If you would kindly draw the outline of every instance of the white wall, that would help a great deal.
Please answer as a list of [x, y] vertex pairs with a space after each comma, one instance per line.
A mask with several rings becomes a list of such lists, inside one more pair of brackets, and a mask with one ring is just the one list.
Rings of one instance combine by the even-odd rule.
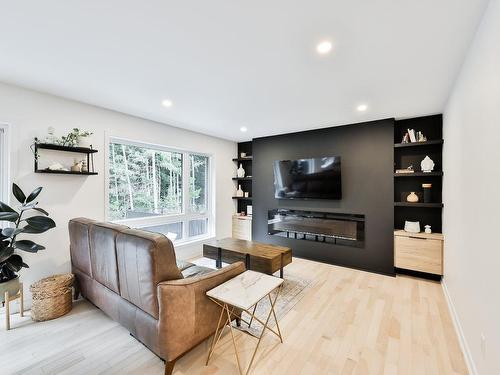
[[[236, 143], [129, 116], [116, 112], [0, 83], [0, 121], [11, 124], [11, 179], [18, 184], [26, 192], [38, 186], [43, 186], [44, 190], [39, 197], [40, 206], [46, 209], [57, 224], [56, 228], [40, 236], [37, 242], [47, 247], [45, 251], [35, 254], [22, 253], [23, 257], [31, 267], [20, 272], [25, 286], [42, 277], [70, 270], [69, 243], [67, 224], [70, 218], [82, 216], [105, 221], [105, 191], [106, 177], [104, 153], [105, 137], [114, 136], [211, 154], [215, 165], [216, 197], [216, 234], [217, 238], [231, 236], [231, 218], [234, 208], [232, 198], [234, 186], [230, 178], [234, 175], [235, 166], [231, 159], [237, 154]], [[34, 174], [33, 169], [33, 157], [30, 147], [34, 137], [45, 137], [48, 126], [54, 126], [57, 135], [61, 135], [76, 127], [95, 132], [90, 141], [98, 151], [95, 158], [95, 166], [99, 176], [71, 176]], [[201, 244], [176, 249], [178, 258], [186, 258], [201, 253]], [[11, 203], [15, 205], [13, 197]]]
[[[500, 374], [500, 242], [498, 238], [500, 231], [500, 33], [500, 0], [491, 0], [446, 107], [444, 114], [444, 167], [445, 173], [444, 184], [445, 282], [466, 346], [465, 351], [474, 373], [474, 365], [479, 374]], [[487, 340], [483, 353], [481, 341], [482, 333]]]

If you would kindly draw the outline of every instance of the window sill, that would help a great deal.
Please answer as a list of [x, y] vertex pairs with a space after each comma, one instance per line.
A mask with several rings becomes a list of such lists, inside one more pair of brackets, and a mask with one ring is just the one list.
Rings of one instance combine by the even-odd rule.
[[212, 240], [216, 238], [215, 236], [208, 236], [200, 238], [199, 238], [192, 240], [187, 241], [178, 243], [174, 243], [174, 248], [177, 249], [182, 249], [182, 248], [195, 245], [200, 244], [207, 241]]

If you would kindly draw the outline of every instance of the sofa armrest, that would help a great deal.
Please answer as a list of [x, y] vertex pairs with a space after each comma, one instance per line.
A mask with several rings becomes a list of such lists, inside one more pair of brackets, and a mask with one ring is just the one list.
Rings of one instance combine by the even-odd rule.
[[206, 296], [206, 292], [245, 271], [245, 266], [241, 261], [220, 269], [197, 277], [167, 281], [158, 284], [159, 313], [159, 341], [162, 358], [168, 361], [174, 360], [204, 340], [215, 332], [216, 326], [221, 310], [217, 305]]

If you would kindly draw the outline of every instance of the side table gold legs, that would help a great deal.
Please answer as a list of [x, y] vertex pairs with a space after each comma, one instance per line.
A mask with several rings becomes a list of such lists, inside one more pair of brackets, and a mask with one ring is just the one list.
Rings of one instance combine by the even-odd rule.
[[[226, 325], [229, 325], [232, 340], [235, 352], [238, 368], [240, 375], [247, 374], [249, 373], [264, 334], [268, 330], [278, 336], [282, 344], [283, 340], [275, 311], [275, 306], [281, 287], [278, 287], [275, 298], [271, 298], [271, 293], [265, 296], [269, 298], [270, 304], [270, 309], [265, 322], [255, 316], [256, 308], [258, 303], [254, 306], [253, 311], [241, 310], [245, 312], [251, 317], [250, 322], [244, 321], [250, 327], [252, 321], [255, 320], [262, 324], [263, 328], [260, 336], [253, 336], [258, 339], [258, 341], [253, 353], [249, 364], [246, 371], [242, 370], [232, 326], [230, 321], [238, 316], [234, 312], [235, 307], [232, 307], [230, 311], [230, 306], [226, 303], [222, 303], [214, 299], [210, 298], [212, 301], [221, 307], [221, 312], [207, 358], [206, 365], [208, 365], [210, 359], [221, 337]], [[272, 314], [276, 323], [277, 332], [268, 325]], [[224, 318], [223, 320], [223, 315], [228, 315]]]
[[24, 315], [24, 311], [23, 290], [23, 285], [24, 284], [20, 283], [20, 289], [17, 295], [13, 296], [10, 296], [8, 290], [7, 293], [6, 291], [4, 296], [5, 300], [4, 302], [5, 306], [5, 322], [6, 330], [10, 330], [10, 302], [19, 299], [20, 311], [20, 316], [23, 317]]

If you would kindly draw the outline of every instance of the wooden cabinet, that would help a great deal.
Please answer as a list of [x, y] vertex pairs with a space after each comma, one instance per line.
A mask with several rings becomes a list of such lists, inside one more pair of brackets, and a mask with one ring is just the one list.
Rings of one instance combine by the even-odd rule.
[[252, 218], [249, 216], [243, 216], [233, 215], [232, 222], [232, 238], [239, 239], [251, 241], [252, 239]]
[[394, 256], [395, 267], [405, 269], [429, 273], [439, 275], [443, 275], [443, 235], [439, 233], [425, 234], [427, 233], [408, 233], [402, 230], [394, 231], [394, 245], [395, 249]]

